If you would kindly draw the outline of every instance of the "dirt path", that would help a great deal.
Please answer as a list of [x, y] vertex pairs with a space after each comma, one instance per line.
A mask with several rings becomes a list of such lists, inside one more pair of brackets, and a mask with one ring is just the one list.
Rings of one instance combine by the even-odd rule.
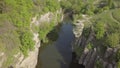
[[116, 23], [120, 24], [120, 22], [116, 19], [115, 18], [113, 15], [113, 12], [111, 12], [111, 17]]

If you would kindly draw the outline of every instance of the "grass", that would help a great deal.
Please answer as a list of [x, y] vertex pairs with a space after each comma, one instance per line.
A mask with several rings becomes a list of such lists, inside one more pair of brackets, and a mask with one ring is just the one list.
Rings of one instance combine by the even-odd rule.
[[39, 26], [34, 24], [33, 22], [31, 28], [34, 33], [38, 33], [39, 29]]
[[113, 18], [116, 19], [120, 24], [120, 9], [116, 9], [112, 11]]
[[11, 50], [10, 53], [9, 52], [6, 56], [6, 59], [3, 63], [2, 67], [5, 68], [9, 67], [12, 63], [13, 65], [14, 60], [15, 62], [14, 55], [18, 53], [19, 49], [16, 48], [16, 49]]
[[13, 55], [17, 53], [19, 50], [20, 43], [19, 36], [15, 30], [17, 29], [11, 24], [11, 23], [4, 19], [3, 18], [0, 22], [0, 52], [4, 52], [5, 54], [6, 61], [4, 61], [3, 66], [3, 68], [7, 68], [13, 61], [14, 60], [13, 57], [14, 59]]
[[[104, 50], [106, 50], [106, 47], [110, 47], [110, 42], [107, 42], [107, 39], [110, 34], [110, 36], [114, 33], [119, 33], [120, 36], [120, 9], [111, 9], [113, 10], [105, 11], [100, 14], [95, 15], [91, 20], [91, 21], [93, 25], [94, 28], [95, 24], [100, 22], [105, 24], [104, 28], [105, 26], [104, 30], [105, 28], [105, 33], [104, 37], [99, 39], [100, 40], [94, 39], [93, 42], [94, 44], [98, 49], [99, 47], [98, 52], [99, 53], [101, 54], [101, 57], [103, 53], [104, 55]], [[109, 40], [112, 41], [114, 44], [115, 42], [114, 41], [115, 37]], [[117, 37], [119, 37], [118, 35]], [[115, 44], [114, 46], [116, 46]]]
[[113, 13], [113, 15], [116, 19], [119, 18], [119, 15], [116, 15], [114, 14], [119, 13], [119, 10], [110, 10], [112, 11], [107, 11], [93, 17], [93, 20], [97, 22], [99, 22], [97, 21], [105, 23], [105, 27], [108, 33], [114, 32], [119, 29], [120, 24], [117, 23], [116, 20], [113, 19], [111, 13]]

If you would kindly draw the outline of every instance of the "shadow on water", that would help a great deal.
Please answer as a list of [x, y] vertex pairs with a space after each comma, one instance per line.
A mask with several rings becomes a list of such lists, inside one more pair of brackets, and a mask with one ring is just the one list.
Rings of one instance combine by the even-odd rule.
[[82, 64], [77, 63], [80, 61], [77, 59], [77, 56], [75, 52], [72, 52], [72, 60], [70, 64], [70, 67], [68, 68], [84, 68], [86, 67]]
[[72, 47], [71, 43], [74, 39], [74, 36], [72, 30], [72, 25], [70, 23], [66, 23], [62, 25], [64, 26], [61, 27], [61, 31], [59, 33], [59, 37], [57, 41], [56, 42], [58, 43], [55, 44], [56, 48], [61, 55], [63, 59], [64, 60], [59, 61], [61, 60], [58, 61], [61, 63], [61, 68], [69, 68], [69, 65], [71, 61], [72, 57]]
[[63, 23], [63, 24], [58, 27], [58, 26], [52, 31], [47, 35], [49, 40], [52, 41], [56, 41], [51, 44], [47, 44], [40, 47], [39, 55], [38, 59], [38, 63], [36, 67], [37, 68], [69, 68], [69, 65], [71, 61], [72, 57], [72, 48], [71, 43], [74, 39], [74, 35], [72, 31], [72, 25], [69, 23]]

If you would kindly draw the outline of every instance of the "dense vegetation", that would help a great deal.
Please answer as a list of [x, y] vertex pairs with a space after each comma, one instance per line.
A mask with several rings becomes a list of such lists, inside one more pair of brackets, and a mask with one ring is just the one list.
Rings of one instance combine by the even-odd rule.
[[60, 9], [60, 2], [59, 4], [58, 0], [35, 0], [34, 3], [36, 7], [35, 8], [40, 15], [46, 13], [50, 11], [50, 12], [54, 12], [59, 9]]
[[48, 33], [52, 30], [55, 24], [54, 21], [49, 22], [51, 23], [42, 23], [44, 24], [40, 25], [39, 32], [39, 37], [43, 42], [47, 42], [48, 41], [46, 37]]
[[[111, 61], [113, 61], [118, 60], [117, 62], [119, 66], [120, 65], [120, 61], [117, 59], [119, 59], [120, 55], [119, 51], [120, 39], [120, 5], [119, 6], [118, 2], [120, 3], [120, 1], [116, 0], [86, 0], [87, 1], [79, 0], [68, 0], [64, 1], [62, 0], [61, 3], [61, 7], [62, 7], [64, 12], [67, 13], [72, 13], [74, 21], [75, 20], [77, 20], [82, 18], [81, 14], [87, 15], [89, 17], [93, 17], [90, 20], [90, 22], [85, 23], [85, 27], [84, 28], [83, 33], [82, 35], [87, 39], [88, 39], [90, 34], [92, 33], [93, 39], [85, 44], [90, 51], [93, 48], [97, 48], [98, 52], [100, 57], [104, 57], [104, 54], [107, 48], [117, 49], [118, 47], [118, 52], [117, 50], [116, 55], [110, 55], [112, 56], [108, 59]], [[74, 48], [76, 49], [75, 51], [78, 56], [79, 57], [80, 57], [82, 52], [83, 52], [83, 49], [78, 47]], [[96, 66], [103, 67], [100, 64], [99, 60], [97, 61], [96, 62]]]
[[[41, 16], [39, 15], [49, 12], [54, 12], [60, 9], [60, 3], [56, 0], [28, 0], [30, 1], [26, 0], [0, 0], [0, 52], [5, 52], [6, 56], [7, 56], [7, 60], [3, 63], [3, 67], [5, 67], [5, 68], [9, 66], [14, 61], [16, 60], [12, 58], [14, 58], [14, 54], [18, 53], [19, 51], [22, 52], [25, 57], [28, 56], [28, 52], [32, 50], [34, 50], [34, 46], [35, 42], [33, 40], [33, 34], [31, 30], [33, 29], [31, 28], [30, 27], [32, 17], [36, 16], [36, 14], [39, 14], [38, 18]], [[53, 26], [55, 25], [53, 20], [53, 22], [51, 25], [51, 23], [49, 24], [47, 23], [37, 27], [38, 29], [40, 39], [44, 41], [45, 38], [47, 34], [51, 29], [52, 31]], [[0, 60], [2, 59], [1, 57]]]
[[[57, 0], [15, 0], [0, 0], [0, 51], [5, 53], [8, 57], [7, 58], [8, 61], [4, 62], [4, 66], [6, 66], [6, 67], [10, 65], [11, 61], [13, 61], [13, 55], [17, 53], [19, 51], [23, 53], [25, 57], [26, 56], [27, 56], [29, 51], [32, 50], [34, 50], [34, 46], [35, 42], [33, 40], [33, 34], [30, 27], [32, 17], [38, 15], [39, 18], [41, 16], [39, 15], [49, 12], [55, 12], [61, 8], [62, 8], [63, 12], [72, 14], [73, 19], [76, 20], [81, 18], [82, 16], [82, 14], [92, 17], [90, 21], [91, 21], [91, 23], [90, 27], [85, 27], [83, 33], [83, 34], [87, 39], [90, 32], [91, 27], [92, 27], [94, 28], [92, 28], [95, 38], [94, 36], [94, 40], [92, 42], [90, 41], [87, 45], [89, 46], [86, 48], [91, 49], [97, 46], [102, 47], [109, 48], [107, 47], [114, 48], [119, 48], [120, 40], [120, 4], [119, 6], [120, 1], [116, 0], [61, 0], [60, 2]], [[39, 38], [44, 42], [48, 41], [47, 40], [46, 35], [54, 28], [55, 24], [55, 21], [53, 20], [49, 22], [51, 23], [45, 22], [44, 22], [39, 26], [37, 28], [39, 34]], [[115, 58], [117, 61], [120, 66], [120, 60], [119, 60], [120, 56], [120, 52], [118, 51], [115, 56]], [[84, 50], [80, 48], [76, 48], [77, 55], [80, 56], [83, 51]], [[100, 62], [98, 60], [97, 64], [99, 67]], [[103, 50], [99, 51], [102, 52], [102, 51]], [[0, 59], [1, 61], [1, 57]]]
[[35, 49], [34, 48], [34, 44], [35, 46], [33, 39], [32, 41], [33, 37], [32, 33], [31, 33], [27, 31], [23, 33], [24, 34], [20, 36], [21, 45], [23, 46], [20, 46], [20, 49], [25, 56], [29, 55], [28, 54], [28, 51], [31, 50]]

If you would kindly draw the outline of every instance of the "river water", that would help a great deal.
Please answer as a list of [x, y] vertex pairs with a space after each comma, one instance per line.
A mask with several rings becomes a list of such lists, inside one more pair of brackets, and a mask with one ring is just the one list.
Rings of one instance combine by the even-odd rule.
[[[36, 68], [69, 68], [70, 63], [72, 58], [72, 46], [71, 44], [73, 40], [74, 42], [74, 35], [72, 31], [73, 27], [71, 23], [67, 22], [66, 22], [62, 24], [60, 28], [58, 33], [58, 37], [56, 41], [54, 43], [45, 45], [43, 49], [41, 51], [40, 49], [39, 56], [38, 61], [39, 59], [39, 61]], [[52, 36], [54, 36], [53, 34]]]

